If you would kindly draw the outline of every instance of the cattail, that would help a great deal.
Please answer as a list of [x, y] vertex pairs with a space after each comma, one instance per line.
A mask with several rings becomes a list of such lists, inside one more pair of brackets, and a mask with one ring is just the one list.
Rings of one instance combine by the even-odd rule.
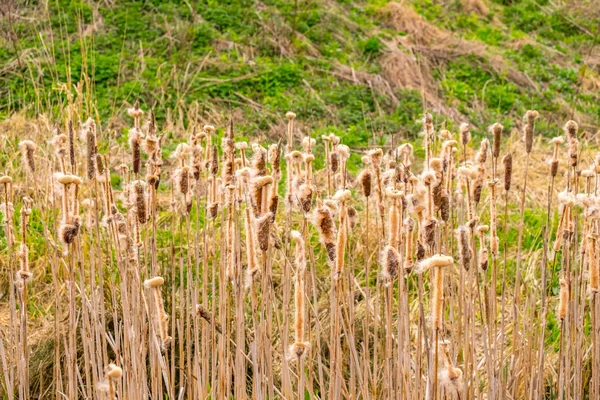
[[439, 384], [444, 390], [444, 391], [449, 398], [459, 398], [460, 394], [463, 393], [464, 388], [463, 381], [463, 373], [461, 369], [449, 365], [440, 370], [438, 374], [438, 380]]
[[460, 126], [460, 133], [461, 143], [464, 147], [471, 139], [470, 128], [469, 124], [463, 122]]
[[[57, 132], [57, 134], [52, 138], [50, 142], [53, 147], [54, 154], [61, 160], [67, 155], [68, 149], [67, 147], [68, 141], [67, 135]], [[62, 171], [65, 172], [67, 171]]]
[[405, 252], [403, 268], [409, 272], [412, 270], [413, 264], [413, 243], [414, 239], [413, 237], [414, 233], [415, 223], [413, 219], [409, 217], [404, 219], [403, 224], [404, 228], [404, 232], [406, 232], [405, 245]]
[[470, 268], [471, 255], [472, 253], [470, 245], [469, 236], [469, 231], [467, 227], [462, 224], [457, 230], [458, 251], [460, 263], [466, 271]]
[[147, 206], [145, 192], [145, 182], [139, 180], [132, 182], [132, 201], [135, 206], [136, 213], [138, 222], [141, 224], [147, 223]]
[[121, 379], [123, 373], [122, 369], [114, 364], [109, 364], [105, 369], [105, 382], [101, 382], [99, 385], [99, 389], [102, 391], [107, 391], [109, 400], [117, 400], [117, 396], [116, 391], [115, 382]]
[[490, 127], [490, 131], [491, 131], [493, 135], [492, 154], [494, 158], [498, 158], [500, 154], [500, 151], [502, 135], [504, 127], [499, 123], [495, 123]]
[[142, 134], [139, 128], [132, 128], [129, 132], [129, 144], [131, 149], [132, 155], [132, 168], [133, 172], [136, 176], [140, 173], [141, 161], [141, 144]]
[[384, 246], [381, 256], [381, 260], [382, 270], [381, 275], [384, 281], [386, 286], [389, 286], [397, 276], [401, 258], [399, 253], [397, 249], [390, 245]]
[[19, 147], [21, 148], [22, 155], [23, 165], [26, 166], [27, 170], [31, 175], [35, 174], [35, 166], [34, 155], [36, 150], [36, 146], [34, 142], [30, 140], [24, 140], [19, 143]]
[[563, 128], [568, 140], [573, 140], [577, 139], [578, 128], [578, 124], [574, 121], [573, 120], [569, 120], [564, 126], [564, 128]]
[[68, 125], [68, 129], [69, 133], [68, 137], [69, 151], [69, 157], [71, 168], [71, 172], [75, 174], [75, 166], [76, 162], [75, 157], [75, 144], [74, 146], [75, 139], [75, 135], [73, 127], [73, 124], [71, 120], [69, 120]]
[[590, 289], [593, 293], [597, 293], [599, 290], [599, 274], [600, 274], [597, 256], [596, 248], [597, 236], [592, 234], [587, 236], [587, 253], [589, 269]]
[[551, 142], [554, 146], [553, 150], [553, 154], [551, 162], [551, 175], [552, 177], [556, 177], [558, 171], [559, 161], [558, 154], [559, 156], [559, 147], [564, 143], [564, 139], [561, 137], [556, 137], [551, 140]]
[[524, 138], [526, 150], [527, 154], [531, 153], [533, 144], [533, 137], [534, 133], [535, 121], [539, 116], [538, 112], [534, 110], [528, 110], [525, 115], [526, 123], [524, 127]]
[[304, 276], [306, 268], [305, 244], [301, 234], [297, 231], [292, 231], [291, 236], [296, 244], [295, 255], [295, 263], [297, 270], [295, 280], [295, 291], [294, 295], [295, 301], [295, 317], [294, 321], [295, 333], [295, 343], [290, 346], [289, 353], [290, 360], [298, 359], [305, 356], [310, 347], [310, 343], [304, 341], [304, 320], [305, 316], [304, 295]]
[[96, 164], [97, 160], [97, 150], [96, 125], [92, 118], [89, 118], [84, 125], [83, 123], [81, 134], [86, 144], [86, 151], [87, 177], [91, 180], [96, 178], [97, 174], [97, 168]]
[[216, 176], [218, 172], [219, 163], [218, 150], [217, 146], [213, 144], [212, 151], [212, 155], [210, 165], [210, 172], [212, 176]]
[[446, 256], [438, 256], [435, 260], [430, 262], [434, 274], [433, 279], [432, 312], [432, 321], [434, 330], [440, 330], [442, 326], [443, 306], [443, 282], [444, 268], [453, 264], [453, 258]]
[[485, 164], [489, 150], [489, 142], [487, 139], [483, 139], [480, 144], [480, 148], [476, 154], [475, 157], [476, 162], [480, 164]]
[[478, 260], [480, 269], [484, 271], [487, 270], [488, 264], [488, 251], [485, 244], [485, 233], [489, 231], [489, 226], [485, 225], [480, 225], [482, 226], [477, 227], [477, 233], [479, 237], [479, 245], [480, 247], [478, 256]]
[[569, 165], [572, 167], [576, 167], [578, 163], [578, 157], [579, 141], [576, 139], [570, 139], [568, 143], [568, 147]]
[[476, 205], [480, 202], [482, 190], [484, 182], [485, 174], [485, 167], [481, 163], [477, 168], [476, 176], [474, 181], [473, 188], [473, 198], [474, 202]]
[[559, 303], [558, 310], [558, 316], [561, 321], [564, 321], [567, 315], [567, 311], [569, 299], [569, 287], [566, 279], [562, 278], [560, 281]]
[[330, 155], [329, 165], [332, 173], [336, 173], [338, 171], [340, 163], [340, 155], [338, 151], [332, 151]]
[[444, 267], [452, 265], [454, 262], [453, 257], [449, 256], [437, 254], [426, 259], [421, 260], [418, 265], [416, 272], [421, 274], [431, 269]]
[[347, 216], [347, 202], [350, 200], [351, 194], [349, 190], [342, 189], [337, 191], [333, 198], [333, 199], [339, 203], [340, 212], [339, 215], [339, 225], [340, 229], [338, 233], [337, 240], [335, 246], [335, 272], [334, 279], [340, 279], [344, 265], [345, 251], [348, 233]]
[[189, 191], [190, 187], [190, 167], [185, 166], [177, 171], [176, 176], [176, 185], [177, 189], [182, 195], [186, 196]]
[[294, 112], [288, 111], [285, 116], [288, 120], [288, 149], [291, 149], [293, 146], [293, 129], [294, 119], [296, 118], [296, 114]]
[[442, 221], [447, 222], [449, 221], [450, 215], [450, 198], [448, 194], [444, 191], [443, 190], [440, 196], [439, 205], [440, 216], [442, 220]]
[[333, 266], [335, 262], [336, 250], [335, 240], [336, 232], [336, 228], [333, 220], [331, 208], [321, 205], [316, 209], [312, 218], [312, 222], [318, 229], [320, 236], [320, 241], [326, 248], [328, 259], [328, 263]]
[[281, 142], [276, 143], [278, 144], [273, 144], [269, 146], [268, 151], [268, 156], [270, 163], [272, 167], [272, 173], [275, 178], [276, 176], [278, 181], [281, 171]]
[[510, 191], [512, 176], [512, 154], [510, 153], [503, 157], [502, 161], [504, 165], [504, 189], [506, 192]]
[[268, 251], [269, 247], [269, 243], [270, 231], [272, 216], [270, 213], [266, 213], [260, 217], [255, 219], [255, 229], [256, 235], [260, 250], [264, 252]]
[[71, 222], [67, 222], [63, 221], [59, 227], [59, 236], [64, 243], [68, 245], [73, 243], [75, 239], [79, 233], [79, 229], [81, 225], [81, 219], [78, 215], [71, 218]]

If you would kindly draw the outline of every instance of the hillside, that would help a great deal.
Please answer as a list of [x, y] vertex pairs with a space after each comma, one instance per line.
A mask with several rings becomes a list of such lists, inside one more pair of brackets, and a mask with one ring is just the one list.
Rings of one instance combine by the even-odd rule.
[[232, 112], [235, 120], [244, 121], [241, 132], [250, 135], [281, 134], [284, 129], [284, 112], [294, 108], [303, 127], [315, 133], [336, 132], [351, 146], [366, 145], [368, 141], [385, 142], [391, 133], [411, 137], [420, 131], [415, 122], [425, 109], [434, 113], [437, 126], [468, 120], [481, 132], [498, 119], [508, 128], [517, 127], [527, 108], [539, 109], [545, 122], [541, 130], [550, 137], [567, 118], [577, 119], [582, 127], [594, 133], [600, 116], [600, 42], [598, 21], [600, 10], [591, 1], [479, 0], [443, 1], [418, 0], [409, 2], [308, 0], [148, 1], [55, 1], [7, 1], [0, 7], [0, 117], [23, 110], [30, 116], [44, 112], [52, 118], [71, 95], [80, 98], [91, 114], [111, 121], [108, 128], [122, 128], [124, 110], [135, 101], [154, 106], [158, 119], [200, 119], [219, 123]]
[[600, 390], [600, 194], [600, 11], [595, 0], [480, 0], [430, 1], [236, 0], [130, 1], [0, 0], [0, 398], [121, 398], [352, 399], [599, 398]]

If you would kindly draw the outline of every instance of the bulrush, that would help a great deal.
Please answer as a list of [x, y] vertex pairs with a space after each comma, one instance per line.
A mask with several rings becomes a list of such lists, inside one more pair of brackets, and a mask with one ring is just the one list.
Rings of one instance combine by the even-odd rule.
[[467, 271], [470, 267], [471, 257], [472, 253], [469, 236], [469, 230], [466, 225], [461, 225], [457, 230], [457, 237], [458, 247], [459, 261], [462, 267]]
[[438, 380], [446, 395], [450, 398], [458, 398], [460, 399], [464, 389], [463, 378], [463, 373], [461, 369], [454, 367], [450, 359], [448, 347], [449, 347], [449, 342], [443, 342], [438, 346], [441, 346], [444, 357], [444, 362], [445, 366], [438, 371]]
[[476, 228], [477, 235], [479, 238], [479, 251], [478, 258], [479, 268], [484, 271], [488, 269], [488, 250], [486, 246], [485, 239], [485, 235], [489, 230], [489, 225], [481, 225]]
[[145, 192], [146, 184], [144, 181], [138, 180], [131, 183], [132, 187], [130, 192], [132, 197], [130, 202], [134, 203], [137, 220], [140, 224], [145, 224], [147, 221], [147, 204]]
[[470, 127], [468, 123], [462, 123], [459, 128], [460, 132], [461, 144], [465, 147], [469, 142], [471, 140]]
[[336, 192], [333, 199], [338, 202], [339, 214], [339, 230], [335, 247], [335, 269], [334, 278], [339, 279], [343, 271], [346, 245], [348, 237], [348, 225], [347, 221], [348, 217], [347, 209], [351, 194], [349, 190], [341, 189]]
[[523, 129], [524, 133], [524, 139], [526, 152], [527, 154], [531, 153], [533, 146], [533, 140], [535, 124], [535, 120], [539, 117], [539, 113], [534, 110], [528, 110], [523, 118], [527, 121], [526, 122]]
[[407, 272], [411, 271], [414, 265], [413, 257], [414, 235], [415, 223], [413, 219], [408, 217], [403, 220], [403, 225], [405, 236], [405, 250], [403, 267]]
[[558, 318], [563, 322], [567, 316], [567, 312], [569, 299], [569, 286], [567, 280], [563, 278], [560, 281], [559, 302], [557, 314], [558, 314]]
[[371, 194], [372, 184], [372, 177], [371, 172], [369, 169], [365, 168], [360, 173], [357, 179], [360, 184], [361, 189], [363, 194], [366, 198], [369, 198]]
[[553, 144], [553, 153], [551, 161], [551, 166], [550, 173], [551, 177], [556, 177], [558, 171], [559, 161], [559, 150], [561, 145], [564, 144], [564, 139], [561, 137], [554, 137], [551, 141], [552, 146]]
[[336, 227], [333, 218], [331, 209], [325, 205], [319, 205], [315, 211], [312, 218], [312, 223], [318, 228], [321, 243], [325, 248], [327, 252], [327, 260], [330, 266], [334, 266], [336, 257], [336, 234], [337, 236]]
[[36, 170], [34, 156], [35, 158], [35, 152], [37, 147], [33, 141], [29, 140], [24, 140], [19, 143], [22, 155], [22, 163], [26, 168], [26, 169], [32, 178], [34, 175]]
[[502, 161], [504, 166], [504, 189], [506, 192], [510, 191], [512, 179], [512, 154], [508, 153], [510, 154], [508, 154], [504, 156]]
[[590, 289], [593, 293], [597, 293], [599, 290], [599, 276], [600, 274], [598, 262], [597, 247], [596, 245], [597, 241], [597, 237], [594, 233], [587, 236], [587, 247], [586, 256], [588, 259], [589, 273]]
[[141, 164], [141, 143], [143, 134], [139, 128], [135, 127], [129, 130], [129, 145], [131, 149], [132, 161], [132, 170], [135, 175], [138, 176], [140, 172]]
[[123, 372], [122, 369], [114, 364], [109, 364], [105, 369], [104, 373], [105, 375], [105, 382], [102, 382], [100, 389], [108, 391], [108, 400], [117, 400], [118, 398], [116, 391], [116, 384], [122, 377]]
[[297, 360], [306, 356], [310, 348], [310, 342], [304, 340], [305, 313], [304, 298], [304, 277], [306, 269], [305, 243], [299, 231], [291, 231], [291, 237], [296, 244], [295, 253], [295, 265], [296, 269], [294, 297], [295, 301], [295, 316], [294, 321], [295, 337], [295, 341], [290, 347], [288, 356], [290, 360]]
[[444, 280], [444, 268], [452, 265], [454, 261], [450, 256], [437, 255], [425, 260], [421, 261], [420, 266], [424, 263], [429, 265], [429, 269], [433, 269], [433, 284], [432, 307], [432, 321], [434, 330], [439, 331], [442, 327], [443, 306], [444, 294], [443, 296]]
[[161, 293], [161, 288], [164, 283], [164, 279], [159, 276], [155, 276], [144, 281], [144, 287], [147, 289], [152, 290], [154, 298], [156, 323], [161, 341], [162, 348], [164, 349], [169, 345], [172, 340], [171, 336], [168, 335], [168, 314], [166, 314]]
[[492, 153], [493, 158], [496, 159], [499, 157], [500, 153], [501, 144], [503, 129], [505, 128], [499, 123], [494, 123], [490, 128], [490, 130], [493, 136]]
[[570, 120], [565, 124], [564, 129], [567, 139], [569, 166], [573, 167], [577, 166], [578, 162], [579, 142], [577, 138], [578, 124], [574, 121]]
[[87, 174], [87, 178], [91, 180], [96, 178], [97, 172], [97, 142], [96, 125], [93, 119], [89, 118], [82, 126], [81, 133], [82, 138], [86, 144], [86, 158]]

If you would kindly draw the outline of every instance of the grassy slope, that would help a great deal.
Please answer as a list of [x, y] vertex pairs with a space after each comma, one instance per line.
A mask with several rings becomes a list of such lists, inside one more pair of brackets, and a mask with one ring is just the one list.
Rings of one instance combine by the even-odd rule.
[[[423, 104], [418, 82], [405, 88], [393, 84], [391, 93], [354, 77], [349, 67], [375, 80], [381, 75], [388, 83], [395, 78], [382, 72], [389, 42], [413, 33], [399, 31], [389, 22], [388, 1], [280, 0], [172, 1], [106, 1], [102, 2], [51, 0], [46, 3], [8, 6], [1, 21], [0, 59], [0, 117], [22, 109], [35, 113], [59, 110], [66, 98], [63, 84], [89, 77], [83, 89], [89, 112], [118, 123], [126, 106], [138, 99], [145, 105], [156, 105], [159, 120], [194, 106], [204, 118], [213, 120], [234, 110], [241, 121], [240, 131], [250, 134], [282, 131], [282, 113], [294, 108], [305, 125], [319, 133], [333, 130], [345, 136], [344, 141], [351, 146], [365, 145], [368, 140], [384, 141], [392, 134], [415, 135], [419, 130], [415, 122], [429, 104]], [[510, 129], [528, 107], [539, 109], [552, 130], [573, 115], [590, 129], [600, 118], [598, 66], [593, 63], [600, 53], [594, 46], [600, 42], [593, 6], [580, 1], [578, 6], [531, 0], [486, 2], [487, 11], [476, 13], [459, 1], [414, 0], [405, 4], [417, 11], [425, 20], [469, 45], [486, 45], [484, 54], [415, 54], [420, 66], [427, 62], [434, 80], [433, 93], [445, 108], [437, 117], [438, 124], [448, 119], [442, 114], [452, 109], [454, 120], [466, 118], [482, 130], [499, 117]], [[529, 86], [510, 78], [513, 72], [535, 83]]]

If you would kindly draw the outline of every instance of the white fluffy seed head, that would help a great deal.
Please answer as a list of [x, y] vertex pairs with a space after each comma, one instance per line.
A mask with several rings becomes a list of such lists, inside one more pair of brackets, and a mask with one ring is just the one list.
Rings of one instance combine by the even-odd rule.
[[144, 286], [147, 288], [156, 288], [161, 287], [164, 283], [164, 279], [159, 276], [155, 276], [157, 277], [150, 278], [144, 281]]

